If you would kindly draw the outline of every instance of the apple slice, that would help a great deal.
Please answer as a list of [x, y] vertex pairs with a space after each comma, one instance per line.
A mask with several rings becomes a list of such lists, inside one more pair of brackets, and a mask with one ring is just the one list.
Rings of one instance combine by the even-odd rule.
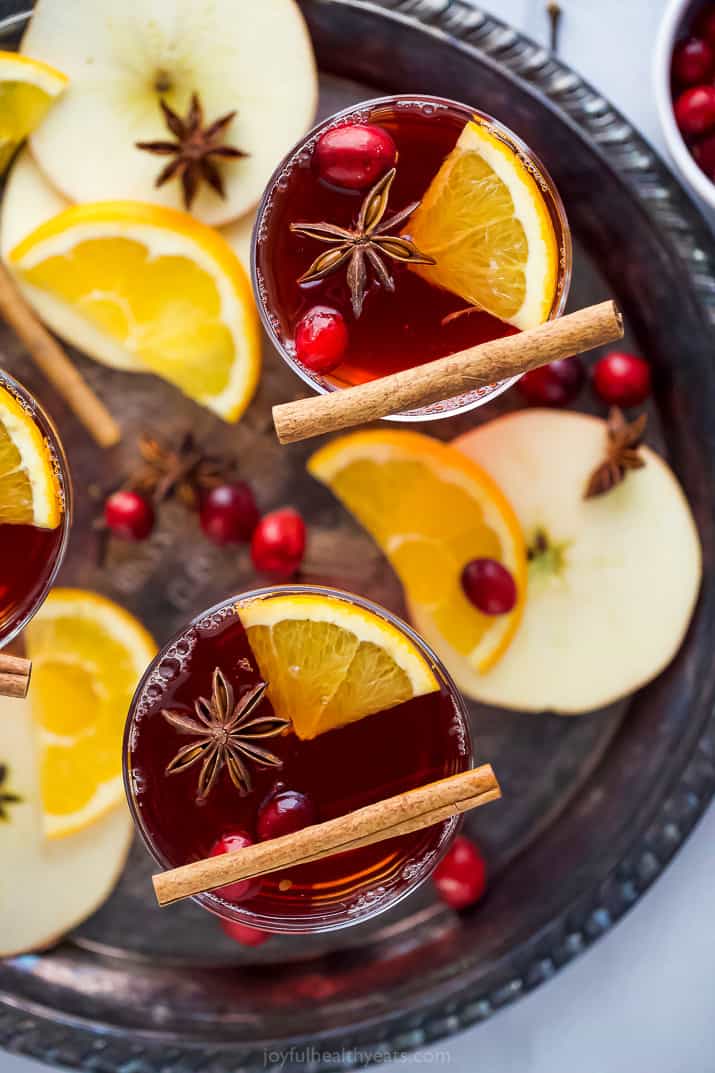
[[0, 856], [3, 862], [3, 881], [0, 885], [0, 958], [48, 947], [89, 916], [106, 900], [118, 879], [125, 862], [132, 836], [132, 822], [124, 804], [77, 834], [53, 841], [44, 838], [35, 729], [28, 702], [0, 698], [0, 766], [3, 770], [0, 791]]
[[[602, 707], [629, 694], [657, 676], [675, 656], [691, 620], [701, 580], [701, 550], [694, 521], [680, 485], [667, 464], [650, 448], [639, 448], [645, 467], [627, 474], [624, 481], [605, 495], [584, 500], [585, 483], [606, 452], [606, 422], [595, 417], [537, 408], [508, 415], [481, 426], [456, 439], [453, 445], [487, 470], [511, 502], [522, 525], [532, 557], [524, 618], [517, 634], [501, 661], [485, 675], [477, 675], [456, 652], [435, 645], [461, 690], [473, 699], [510, 709], [578, 714]], [[412, 621], [431, 644], [429, 625], [415, 606]]]
[[224, 143], [250, 154], [240, 159], [214, 159], [225, 184], [225, 199], [203, 182], [191, 210], [203, 222], [219, 227], [255, 206], [274, 168], [312, 122], [317, 98], [317, 77], [311, 42], [295, 0], [148, 0], [130, 4], [106, 0], [39, 0], [22, 43], [22, 52], [59, 67], [70, 78], [70, 90], [32, 137], [32, 151], [51, 182], [72, 201], [85, 202], [119, 199], [150, 201], [174, 208], [183, 208], [180, 183], [175, 178], [157, 189], [155, 179], [170, 159], [136, 148], [136, 141], [172, 141], [160, 108], [160, 99], [184, 117], [193, 93], [198, 93], [207, 124], [236, 109], [237, 114], [225, 131]]

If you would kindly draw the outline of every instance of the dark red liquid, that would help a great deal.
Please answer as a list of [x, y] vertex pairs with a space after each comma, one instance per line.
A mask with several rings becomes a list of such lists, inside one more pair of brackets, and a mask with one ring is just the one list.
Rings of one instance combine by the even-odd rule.
[[[242, 797], [223, 770], [204, 805], [195, 803], [198, 765], [180, 774], [165, 775], [166, 765], [191, 738], [177, 732], [160, 714], [163, 707], [190, 712], [197, 696], [210, 697], [212, 672], [219, 665], [240, 695], [260, 679], [246, 636], [234, 612], [218, 626], [192, 629], [193, 649], [179, 660], [166, 655], [159, 665], [159, 675], [171, 676], [170, 683], [157, 686], [160, 678], [149, 679], [128, 737], [130, 784], [141, 823], [156, 853], [169, 864], [178, 865], [207, 856], [219, 837], [240, 829], [255, 837], [257, 812], [262, 802], [277, 788], [297, 790], [312, 797], [319, 823], [367, 804], [461, 770], [468, 766], [468, 746], [461, 717], [447, 691], [432, 694], [303, 742], [290, 732], [263, 742], [282, 760], [282, 768], [261, 769], [252, 764], [253, 790]], [[316, 918], [325, 911], [349, 914], [346, 904], [368, 891], [392, 892], [410, 884], [401, 871], [407, 862], [422, 861], [438, 844], [445, 826], [440, 826], [265, 877], [260, 892], [235, 908], [269, 916]]]
[[48, 530], [25, 525], [0, 524], [0, 642], [31, 609], [42, 593], [53, 570], [62, 543], [63, 526]]
[[[474, 345], [512, 333], [516, 330], [486, 313], [474, 311], [447, 321], [447, 317], [467, 307], [463, 298], [431, 284], [398, 261], [385, 260], [395, 282], [394, 294], [379, 285], [372, 274], [362, 316], [357, 319], [353, 316], [344, 266], [320, 282], [298, 285], [296, 281], [325, 246], [290, 232], [290, 223], [325, 221], [348, 228], [354, 227], [364, 193], [334, 189], [318, 178], [312, 159], [300, 160], [274, 190], [262, 238], [258, 242], [257, 263], [267, 307], [277, 322], [275, 326], [286, 348], [291, 352], [297, 322], [313, 305], [322, 304], [339, 309], [347, 321], [350, 342], [343, 362], [329, 378], [337, 383], [356, 384], [424, 363]], [[368, 121], [388, 129], [398, 148], [397, 174], [391, 189], [386, 219], [413, 201], [421, 199], [463, 130], [466, 119], [451, 111], [441, 111], [428, 115], [414, 109], [400, 111], [383, 107], [371, 115]]]

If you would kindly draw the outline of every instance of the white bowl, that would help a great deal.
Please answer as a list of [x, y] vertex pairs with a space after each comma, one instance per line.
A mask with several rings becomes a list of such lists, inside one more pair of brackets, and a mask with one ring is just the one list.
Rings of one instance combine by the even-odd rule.
[[670, 77], [673, 49], [680, 34], [690, 24], [692, 17], [702, 5], [700, 0], [671, 0], [664, 14], [656, 42], [653, 71], [656, 105], [669, 152], [676, 166], [687, 183], [710, 208], [715, 210], [715, 185], [700, 168], [694, 159], [676, 124], [671, 93]]

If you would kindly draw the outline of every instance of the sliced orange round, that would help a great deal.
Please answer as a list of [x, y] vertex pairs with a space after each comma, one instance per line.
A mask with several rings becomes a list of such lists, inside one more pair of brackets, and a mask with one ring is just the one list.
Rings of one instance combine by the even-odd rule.
[[123, 802], [121, 743], [126, 716], [134, 690], [157, 649], [152, 637], [130, 613], [105, 597], [84, 590], [55, 588], [26, 631], [27, 652], [33, 663], [33, 675], [29, 698], [37, 730], [40, 753], [40, 781], [45, 833], [48, 838], [64, 837], [86, 827]]
[[415, 265], [411, 267], [428, 281], [457, 294], [467, 302], [524, 331], [548, 320], [554, 302], [559, 270], [559, 248], [551, 216], [544, 197], [529, 167], [516, 150], [494, 134], [485, 123], [476, 119], [466, 125], [453, 151], [449, 154], [405, 229], [421, 251], [435, 259], [435, 266]]
[[[480, 674], [494, 665], [509, 646], [522, 617], [526, 585], [526, 552], [520, 524], [506, 497], [485, 471], [453, 448], [424, 435], [407, 431], [377, 429], [342, 436], [314, 454], [307, 465], [312, 475], [326, 484], [376, 540], [402, 581], [415, 625], [449, 667], [456, 653]], [[498, 560], [514, 575], [519, 599], [510, 614], [489, 617], [476, 610], [463, 594], [459, 577], [466, 562], [482, 556]]]
[[4, 171], [15, 150], [22, 140], [37, 127], [54, 101], [66, 88], [69, 80], [64, 74], [47, 64], [13, 52], [0, 51], [0, 173]]
[[277, 715], [290, 719], [299, 738], [308, 739], [440, 688], [428, 661], [410, 637], [389, 620], [348, 599], [334, 595], [291, 591], [239, 603], [237, 609], [262, 676], [269, 683], [268, 693]]
[[56, 464], [51, 448], [22, 402], [7, 388], [0, 385], [0, 524], [24, 524], [53, 530], [60, 524], [62, 509], [61, 491], [56, 473]]
[[256, 307], [247, 273], [222, 235], [182, 212], [140, 202], [118, 201], [71, 206], [40, 225], [11, 251], [8, 259], [30, 298], [39, 294], [38, 308], [51, 310], [50, 322], [55, 330], [92, 356], [108, 365], [161, 375], [193, 399], [229, 421], [237, 420], [251, 401], [260, 373], [260, 339]]

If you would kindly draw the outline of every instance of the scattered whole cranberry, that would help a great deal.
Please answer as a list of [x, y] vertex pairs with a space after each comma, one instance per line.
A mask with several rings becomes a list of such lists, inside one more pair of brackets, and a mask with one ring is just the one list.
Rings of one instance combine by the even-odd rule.
[[216, 544], [222, 545], [249, 541], [259, 520], [259, 514], [251, 488], [246, 482], [237, 481], [220, 485], [208, 491], [202, 501], [199, 514], [201, 528], [206, 536]]
[[272, 575], [277, 578], [290, 578], [300, 566], [305, 551], [306, 537], [306, 527], [301, 515], [293, 508], [284, 508], [265, 515], [259, 522], [254, 531], [251, 543], [251, 556], [256, 570]]
[[486, 889], [486, 864], [477, 847], [466, 836], [457, 836], [443, 859], [438, 865], [433, 875], [433, 881], [439, 895], [446, 904], [455, 909], [463, 909], [473, 904], [482, 897]]
[[316, 822], [316, 810], [312, 799], [306, 794], [293, 790], [283, 790], [274, 794], [265, 801], [259, 810], [256, 827], [259, 840], [267, 840], [296, 832]]
[[696, 137], [707, 133], [715, 128], [715, 86], [704, 84], [687, 89], [676, 99], [674, 109], [676, 121], [682, 133], [688, 137]]
[[489, 558], [477, 558], [467, 563], [461, 574], [461, 584], [466, 597], [478, 610], [487, 615], [500, 615], [510, 612], [515, 605], [517, 598], [516, 584], [510, 571], [497, 561]]
[[397, 157], [396, 145], [390, 134], [383, 128], [370, 124], [346, 124], [327, 131], [320, 138], [315, 149], [315, 157], [320, 177], [333, 185], [353, 190], [361, 190], [372, 185], [395, 164]]
[[104, 519], [108, 530], [114, 535], [130, 541], [143, 541], [149, 536], [154, 526], [155, 520], [154, 509], [148, 500], [136, 492], [128, 490], [121, 490], [114, 493], [107, 498], [104, 508]]
[[694, 158], [701, 168], [712, 181], [715, 182], [715, 133], [711, 133], [699, 141], [695, 143], [692, 149]]
[[523, 375], [518, 382], [519, 391], [530, 404], [557, 407], [567, 406], [578, 394], [584, 381], [584, 369], [578, 356], [559, 360], [530, 371]]
[[339, 311], [326, 306], [315, 306], [304, 315], [297, 325], [295, 336], [296, 355], [303, 365], [315, 372], [322, 374], [329, 373], [339, 365], [347, 347], [349, 338], [345, 319]]
[[683, 86], [692, 86], [705, 82], [715, 66], [715, 54], [709, 42], [700, 37], [689, 37], [677, 45], [673, 53], [672, 70], [674, 79]]
[[[260, 878], [239, 881], [215, 889], [215, 893], [226, 900], [233, 902], [240, 902], [245, 901], [254, 896], [260, 888], [261, 882]], [[253, 840], [245, 831], [237, 831], [225, 834], [215, 842], [210, 851], [208, 856], [216, 856], [242, 849], [253, 844]]]
[[223, 919], [220, 919], [220, 924], [225, 934], [230, 938], [242, 945], [247, 946], [258, 946], [264, 943], [271, 937], [271, 933], [244, 924]]
[[599, 359], [593, 370], [593, 386], [599, 397], [608, 404], [623, 407], [630, 407], [638, 405], [645, 401], [651, 391], [651, 375], [649, 363], [637, 355], [618, 351], [614, 351]]

